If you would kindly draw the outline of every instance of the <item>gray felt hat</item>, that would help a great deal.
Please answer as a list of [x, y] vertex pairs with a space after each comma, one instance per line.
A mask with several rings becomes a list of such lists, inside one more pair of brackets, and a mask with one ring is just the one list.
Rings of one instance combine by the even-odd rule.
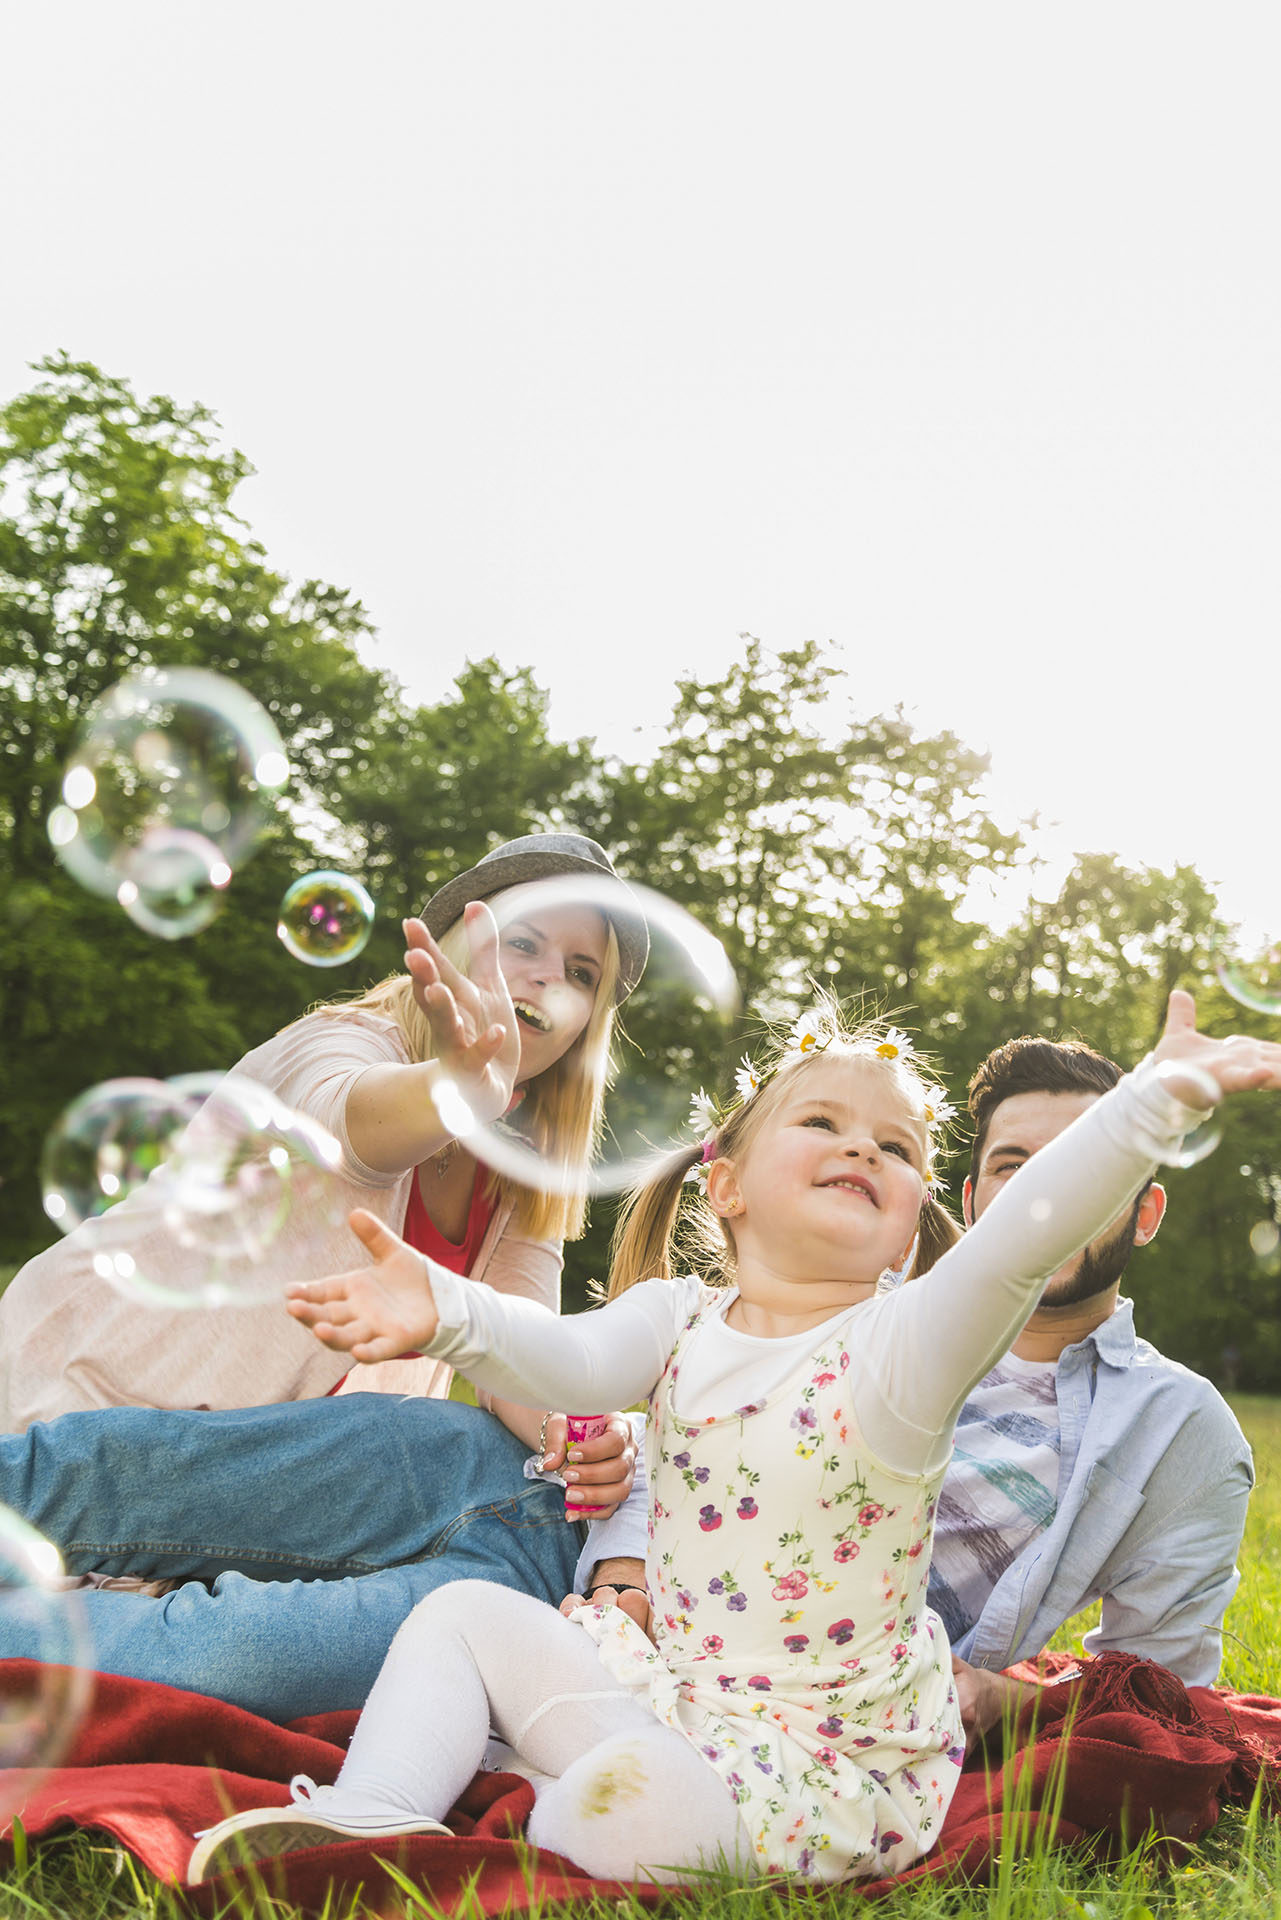
[[509, 888], [555, 876], [584, 875], [613, 882], [620, 898], [617, 912], [606, 898], [599, 902], [614, 928], [619, 952], [619, 974], [614, 998], [620, 1002], [632, 991], [643, 973], [649, 950], [648, 932], [641, 906], [618, 877], [601, 845], [579, 834], [549, 832], [523, 836], [494, 848], [473, 868], [452, 878], [428, 900], [419, 916], [436, 939], [459, 918], [469, 901], [486, 899]]

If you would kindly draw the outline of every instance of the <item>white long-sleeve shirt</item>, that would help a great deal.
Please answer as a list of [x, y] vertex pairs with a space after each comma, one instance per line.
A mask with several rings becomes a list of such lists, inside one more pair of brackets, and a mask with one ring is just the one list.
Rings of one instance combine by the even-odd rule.
[[[1106, 1094], [1021, 1168], [972, 1229], [926, 1275], [897, 1291], [872, 1297], [831, 1318], [857, 1317], [857, 1365], [850, 1368], [848, 1389], [858, 1426], [879, 1461], [901, 1475], [930, 1473], [947, 1459], [958, 1412], [968, 1392], [1019, 1334], [1048, 1277], [1122, 1213], [1184, 1133], [1203, 1116], [1174, 1100], [1147, 1064]], [[646, 1397], [661, 1374], [678, 1332], [693, 1312], [704, 1308], [698, 1339], [689, 1347], [677, 1411], [692, 1417], [721, 1414], [757, 1398], [795, 1344], [822, 1339], [831, 1323], [779, 1341], [742, 1332], [724, 1324], [732, 1292], [714, 1298], [694, 1277], [645, 1281], [600, 1309], [560, 1320], [529, 1302], [495, 1297], [428, 1263], [440, 1320], [429, 1350], [490, 1392], [531, 1405], [624, 1406]]]

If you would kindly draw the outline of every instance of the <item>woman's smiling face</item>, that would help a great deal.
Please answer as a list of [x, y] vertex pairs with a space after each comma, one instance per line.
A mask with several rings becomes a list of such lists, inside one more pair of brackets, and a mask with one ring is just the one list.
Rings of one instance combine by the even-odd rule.
[[567, 906], [541, 908], [537, 904], [505, 921], [500, 897], [492, 902], [499, 920], [499, 960], [516, 1012], [522, 1050], [517, 1080], [523, 1084], [556, 1063], [586, 1028], [596, 1001], [607, 953], [607, 921], [596, 908]]

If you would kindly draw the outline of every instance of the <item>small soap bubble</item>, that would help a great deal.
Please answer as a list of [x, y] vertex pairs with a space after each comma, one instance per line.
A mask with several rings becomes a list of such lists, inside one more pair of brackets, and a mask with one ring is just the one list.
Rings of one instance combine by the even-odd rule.
[[106, 1081], [84, 1092], [65, 1109], [47, 1135], [41, 1156], [40, 1173], [44, 1211], [61, 1232], [68, 1233], [85, 1220], [99, 1216], [128, 1198], [168, 1159], [191, 1114], [190, 1104], [165, 1082], [139, 1077]]
[[201, 833], [165, 826], [151, 826], [122, 859], [122, 877], [115, 896], [130, 919], [144, 931], [169, 940], [185, 938], [207, 927], [220, 911], [233, 872], [218, 847]]
[[60, 861], [86, 889], [116, 900], [147, 930], [173, 939], [197, 930], [217, 911], [217, 892], [250, 848], [289, 772], [280, 736], [263, 707], [235, 683], [200, 668], [147, 667], [121, 681], [100, 698], [86, 715], [64, 770], [60, 799], [49, 814], [48, 834]]
[[1226, 991], [1241, 1005], [1267, 1015], [1281, 1015], [1281, 937], [1272, 937], [1240, 935], [1219, 944], [1214, 953], [1215, 973]]
[[1281, 1229], [1274, 1220], [1264, 1220], [1256, 1223], [1250, 1230], [1249, 1241], [1253, 1254], [1262, 1261], [1269, 1261], [1276, 1255], [1281, 1245]]
[[335, 870], [317, 870], [296, 880], [285, 893], [280, 907], [277, 935], [290, 954], [306, 964], [318, 967], [336, 967], [356, 957], [368, 943], [376, 913], [372, 897], [358, 880]]
[[1190, 1168], [1206, 1158], [1222, 1143], [1223, 1131], [1215, 1103], [1222, 1097], [1219, 1083], [1204, 1069], [1186, 1060], [1166, 1059], [1155, 1067], [1156, 1076], [1173, 1096], [1185, 1106], [1211, 1108], [1204, 1121], [1193, 1126], [1177, 1145], [1168, 1150], [1164, 1156], [1164, 1163], [1177, 1168]]
[[1169, 1151], [1166, 1157], [1166, 1164], [1178, 1168], [1189, 1168], [1204, 1160], [1220, 1145], [1223, 1135], [1222, 1126], [1213, 1118], [1186, 1134], [1179, 1146]]
[[0, 1702], [0, 1826], [9, 1820], [39, 1785], [41, 1771], [58, 1763], [67, 1753], [91, 1701], [93, 1657], [79, 1593], [66, 1587], [61, 1557], [56, 1547], [10, 1509], [0, 1506], [0, 1644], [24, 1663], [15, 1665]]
[[[736, 1057], [731, 1024], [739, 1001], [737, 982], [721, 942], [680, 906], [651, 889], [598, 876], [569, 875], [507, 889], [487, 902], [499, 928], [499, 960], [511, 989], [524, 1061], [554, 1060], [557, 1029], [582, 1017], [584, 981], [596, 982], [611, 927], [621, 927], [631, 944], [648, 934], [649, 952], [644, 974], [621, 1008], [613, 1046], [615, 1073], [605, 1101], [605, 1129], [598, 1153], [587, 1145], [554, 1156], [540, 1136], [536, 1091], [530, 1091], [506, 1118], [484, 1124], [471, 1109], [463, 1082], [437, 1080], [431, 1093], [443, 1126], [483, 1162], [527, 1187], [568, 1195], [617, 1191], [647, 1177], [675, 1144], [689, 1145], [690, 1086], [732, 1084]], [[588, 986], [586, 1008], [593, 1011], [597, 993]], [[541, 1063], [530, 1082], [537, 1088]]]

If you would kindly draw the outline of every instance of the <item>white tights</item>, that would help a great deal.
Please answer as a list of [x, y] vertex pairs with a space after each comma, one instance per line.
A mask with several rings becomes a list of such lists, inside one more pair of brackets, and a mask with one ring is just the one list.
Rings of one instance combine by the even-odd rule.
[[680, 1733], [662, 1723], [607, 1673], [588, 1634], [543, 1602], [486, 1581], [460, 1581], [436, 1590], [418, 1604], [397, 1633], [358, 1723], [338, 1781], [324, 1796], [325, 1811], [354, 1820], [406, 1815], [442, 1819], [480, 1765], [492, 1727], [539, 1776], [528, 1838], [538, 1847], [561, 1853], [594, 1877], [676, 1881], [691, 1867], [726, 1865], [743, 1875], [754, 1871], [749, 1842], [728, 1787]]

